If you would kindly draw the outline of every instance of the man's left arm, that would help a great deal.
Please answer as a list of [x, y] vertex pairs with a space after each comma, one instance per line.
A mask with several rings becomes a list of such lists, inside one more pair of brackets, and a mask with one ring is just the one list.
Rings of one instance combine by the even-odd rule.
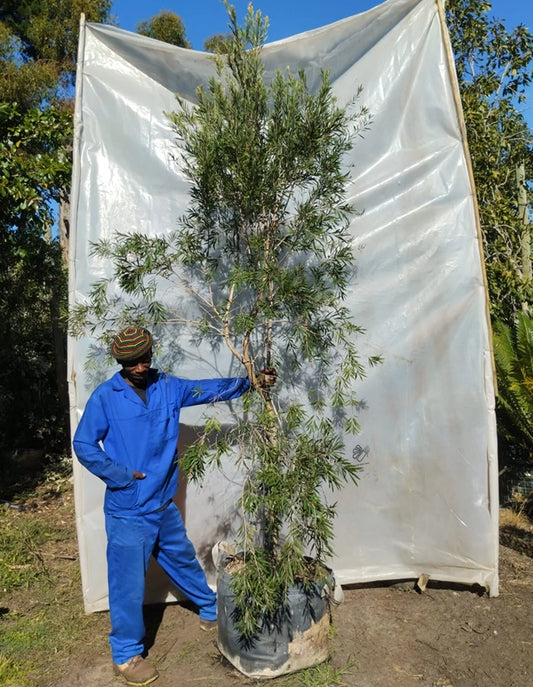
[[236, 378], [222, 378], [195, 380], [190, 380], [180, 379], [183, 393], [181, 405], [184, 407], [215, 402], [232, 400], [241, 396], [250, 389], [250, 383], [247, 377], [240, 377]]

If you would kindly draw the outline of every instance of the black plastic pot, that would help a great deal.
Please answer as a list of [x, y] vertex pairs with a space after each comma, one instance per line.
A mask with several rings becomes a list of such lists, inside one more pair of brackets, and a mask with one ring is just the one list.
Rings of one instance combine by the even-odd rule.
[[329, 590], [333, 589], [334, 584], [333, 577], [330, 583], [314, 584], [307, 588], [298, 583], [289, 588], [286, 608], [281, 609], [274, 622], [269, 624], [265, 622], [261, 630], [253, 640], [244, 643], [234, 623], [235, 605], [231, 584], [231, 576], [223, 570], [219, 570], [217, 583], [218, 605], [218, 646], [220, 651], [239, 671], [247, 676], [257, 678], [272, 678], [319, 664], [328, 658], [328, 635], [330, 619]]

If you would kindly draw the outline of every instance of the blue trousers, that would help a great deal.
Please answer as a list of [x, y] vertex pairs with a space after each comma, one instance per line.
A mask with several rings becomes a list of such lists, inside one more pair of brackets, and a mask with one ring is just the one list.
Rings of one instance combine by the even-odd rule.
[[200, 617], [211, 620], [216, 618], [216, 595], [208, 586], [204, 572], [197, 559], [195, 550], [187, 535], [181, 514], [172, 501], [167, 508], [162, 511], [145, 515], [127, 516], [106, 515], [108, 581], [111, 628], [109, 639], [114, 663], [121, 664], [144, 651], [143, 639], [145, 635], [143, 615], [143, 605], [146, 573], [151, 554], [168, 575], [173, 584], [198, 607]]

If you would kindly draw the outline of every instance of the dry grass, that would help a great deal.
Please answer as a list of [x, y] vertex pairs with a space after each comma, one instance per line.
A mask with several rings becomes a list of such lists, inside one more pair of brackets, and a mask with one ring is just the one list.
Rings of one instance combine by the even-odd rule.
[[524, 512], [519, 508], [500, 508], [499, 518], [500, 528], [512, 528], [529, 532], [532, 528], [531, 522]]

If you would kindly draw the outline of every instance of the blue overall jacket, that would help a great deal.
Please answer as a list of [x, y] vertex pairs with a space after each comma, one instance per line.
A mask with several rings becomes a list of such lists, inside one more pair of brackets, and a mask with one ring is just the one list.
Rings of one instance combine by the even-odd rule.
[[[242, 395], [250, 386], [248, 378], [228, 378], [193, 380], [179, 378], [150, 369], [146, 392], [146, 404], [118, 372], [111, 378], [97, 387], [89, 399], [73, 439], [74, 450], [81, 464], [107, 484], [103, 511], [108, 514], [144, 514], [158, 510], [171, 500], [176, 493], [178, 482], [177, 451], [180, 411], [182, 407], [234, 399]], [[147, 474], [144, 479], [133, 479], [133, 470]]]

